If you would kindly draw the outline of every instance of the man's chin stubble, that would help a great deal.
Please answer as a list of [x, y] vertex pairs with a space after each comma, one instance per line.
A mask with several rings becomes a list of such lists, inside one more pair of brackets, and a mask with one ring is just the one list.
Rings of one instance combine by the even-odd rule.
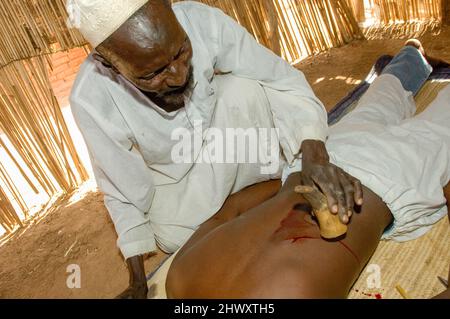
[[166, 104], [171, 105], [178, 109], [184, 107], [186, 103], [188, 103], [191, 99], [194, 88], [193, 82], [193, 78], [191, 76], [189, 80], [187, 83], [183, 88], [182, 92], [171, 93], [164, 95], [160, 97]]

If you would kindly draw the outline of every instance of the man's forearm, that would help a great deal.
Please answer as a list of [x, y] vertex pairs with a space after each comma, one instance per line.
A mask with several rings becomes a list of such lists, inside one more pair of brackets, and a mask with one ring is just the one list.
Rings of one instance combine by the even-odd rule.
[[129, 272], [129, 282], [130, 286], [142, 284], [146, 284], [146, 277], [145, 273], [144, 260], [142, 255], [140, 256], [135, 256], [128, 259], [127, 260], [127, 264]]
[[329, 162], [329, 157], [324, 142], [319, 140], [305, 140], [302, 142], [301, 149], [303, 159], [307, 161], [310, 160], [310, 161], [326, 163]]

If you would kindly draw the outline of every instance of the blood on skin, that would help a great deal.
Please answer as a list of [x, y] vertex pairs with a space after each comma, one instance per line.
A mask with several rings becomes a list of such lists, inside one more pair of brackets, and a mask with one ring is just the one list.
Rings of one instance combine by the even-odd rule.
[[286, 218], [285, 218], [280, 222], [280, 226], [275, 232], [275, 233], [280, 232], [283, 228], [298, 227], [305, 227], [304, 221], [298, 218], [298, 212], [294, 211], [296, 210], [291, 210]]
[[[322, 237], [320, 236], [320, 232], [317, 226], [307, 223], [299, 212], [293, 209], [288, 213], [287, 217], [282, 220], [279, 227], [274, 234], [276, 238], [283, 240], [289, 240], [293, 243], [299, 242], [303, 240], [322, 240]], [[346, 244], [342, 241], [338, 241], [354, 258], [360, 265], [360, 259], [352, 249]]]
[[358, 263], [358, 264], [362, 264], [361, 263], [359, 258], [353, 250], [346, 244], [342, 241], [337, 241], [352, 254]]
[[292, 239], [292, 243], [294, 243], [303, 239], [321, 239], [320, 237], [318, 238], [318, 237], [302, 236], [301, 237], [297, 237]]

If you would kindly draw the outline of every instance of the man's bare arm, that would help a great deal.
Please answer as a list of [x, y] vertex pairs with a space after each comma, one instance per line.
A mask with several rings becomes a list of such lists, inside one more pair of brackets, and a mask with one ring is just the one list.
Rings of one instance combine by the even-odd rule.
[[129, 273], [129, 287], [116, 298], [118, 299], [146, 299], [147, 297], [148, 289], [145, 271], [144, 263], [144, 259], [142, 255], [141, 256], [137, 256], [127, 259], [127, 265]]

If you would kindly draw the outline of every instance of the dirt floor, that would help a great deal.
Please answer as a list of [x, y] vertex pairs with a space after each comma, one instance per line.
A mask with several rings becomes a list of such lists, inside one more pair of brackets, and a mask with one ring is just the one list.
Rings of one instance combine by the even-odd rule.
[[[126, 288], [128, 279], [126, 266], [116, 246], [116, 234], [102, 201], [102, 195], [94, 190], [87, 183], [73, 197], [63, 200], [58, 208], [32, 223], [29, 227], [18, 232], [7, 241], [0, 242], [0, 294], [0, 298], [112, 298]], [[317, 95], [329, 109], [365, 78], [375, 60], [382, 54], [395, 54], [403, 44], [405, 40], [392, 39], [388, 40], [357, 41], [345, 46], [302, 61], [298, 66], [305, 74]], [[429, 33], [421, 37], [430, 54], [450, 60], [450, 27], [437, 32]], [[69, 289], [66, 284], [69, 274], [66, 269], [73, 264], [79, 265], [81, 272], [81, 289]], [[146, 269], [149, 273], [166, 256], [161, 252], [146, 261]]]

